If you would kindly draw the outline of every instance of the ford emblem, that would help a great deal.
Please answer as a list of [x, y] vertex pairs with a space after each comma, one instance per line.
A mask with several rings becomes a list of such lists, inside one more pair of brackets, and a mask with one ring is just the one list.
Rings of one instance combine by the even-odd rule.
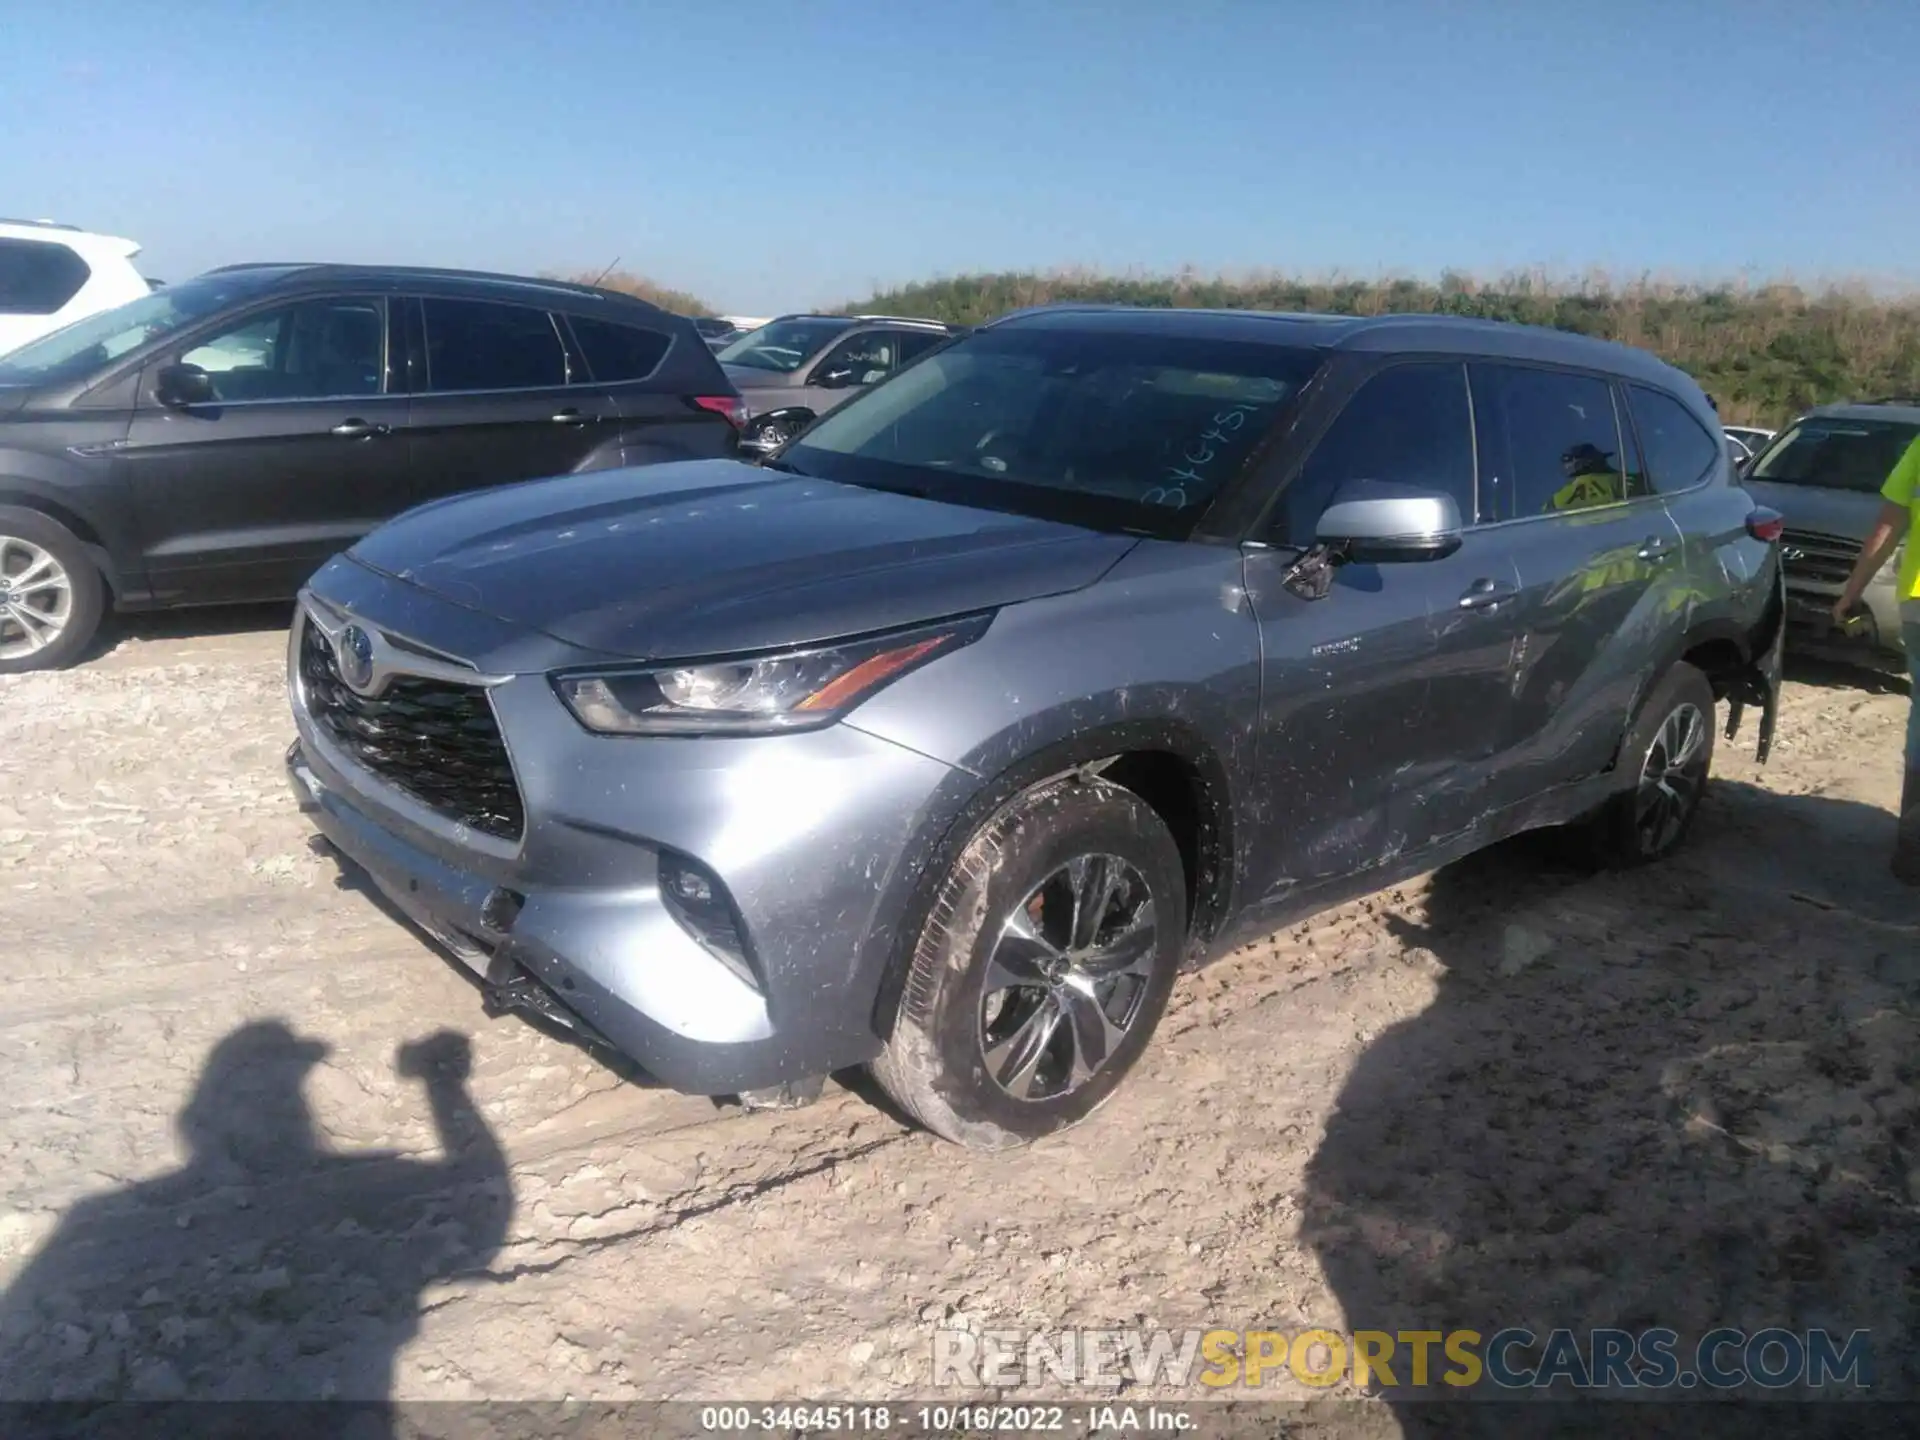
[[350, 624], [341, 631], [336, 644], [337, 663], [343, 681], [355, 692], [365, 693], [372, 684], [374, 677], [374, 648], [371, 636], [358, 625]]

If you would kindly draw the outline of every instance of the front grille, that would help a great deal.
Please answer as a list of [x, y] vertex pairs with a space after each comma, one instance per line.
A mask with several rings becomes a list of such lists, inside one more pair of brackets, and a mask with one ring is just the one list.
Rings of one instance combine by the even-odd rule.
[[1843, 586], [1848, 579], [1860, 552], [1860, 542], [1824, 533], [1787, 529], [1781, 537], [1782, 554], [1788, 578], [1826, 586]]
[[358, 763], [396, 789], [454, 821], [504, 840], [518, 841], [524, 826], [524, 808], [492, 708], [483, 688], [412, 676], [393, 677], [378, 697], [359, 696], [343, 683], [331, 645], [317, 627], [308, 623], [300, 647], [300, 670], [308, 713], [329, 738]]

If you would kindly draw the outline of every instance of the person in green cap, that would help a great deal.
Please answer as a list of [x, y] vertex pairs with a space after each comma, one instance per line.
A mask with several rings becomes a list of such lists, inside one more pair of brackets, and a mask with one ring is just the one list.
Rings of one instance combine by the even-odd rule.
[[1920, 887], [1920, 439], [1914, 440], [1897, 463], [1881, 491], [1885, 504], [1832, 611], [1836, 622], [1845, 625], [1869, 583], [1905, 541], [1897, 583], [1901, 605], [1902, 633], [1912, 684], [1898, 825], [1892, 871], [1903, 883]]

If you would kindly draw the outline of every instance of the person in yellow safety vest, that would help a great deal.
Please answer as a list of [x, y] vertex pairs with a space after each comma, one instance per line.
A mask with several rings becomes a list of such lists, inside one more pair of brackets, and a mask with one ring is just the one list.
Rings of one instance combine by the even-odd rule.
[[1901, 555], [1897, 581], [1903, 639], [1912, 686], [1892, 874], [1904, 884], [1920, 887], [1920, 438], [1905, 450], [1882, 488], [1883, 507], [1831, 612], [1836, 623], [1846, 625], [1869, 583], [1895, 554]]
[[1620, 502], [1626, 498], [1626, 480], [1623, 474], [1609, 466], [1610, 454], [1587, 442], [1580, 442], [1563, 453], [1560, 463], [1570, 483], [1554, 494], [1547, 507], [1551, 511], [1576, 510]]

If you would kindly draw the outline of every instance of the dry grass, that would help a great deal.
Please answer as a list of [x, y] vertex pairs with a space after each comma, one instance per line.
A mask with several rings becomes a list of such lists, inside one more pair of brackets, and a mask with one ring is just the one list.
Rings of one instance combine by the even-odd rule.
[[1691, 374], [1717, 399], [1726, 420], [1778, 424], [1812, 404], [1843, 398], [1920, 393], [1920, 295], [1881, 295], [1859, 281], [1806, 286], [1786, 280], [1701, 283], [1592, 273], [1569, 277], [1532, 269], [1485, 279], [1449, 270], [1436, 283], [1403, 278], [1292, 277], [1268, 273], [1224, 277], [1185, 270], [1172, 275], [1110, 274], [1074, 269], [1047, 273], [1002, 273], [939, 278], [879, 293], [846, 309], [928, 316], [962, 324], [977, 324], [1021, 306], [1063, 301], [1107, 302], [1162, 307], [1216, 307], [1354, 314], [1445, 313], [1542, 325], [1646, 347]]

